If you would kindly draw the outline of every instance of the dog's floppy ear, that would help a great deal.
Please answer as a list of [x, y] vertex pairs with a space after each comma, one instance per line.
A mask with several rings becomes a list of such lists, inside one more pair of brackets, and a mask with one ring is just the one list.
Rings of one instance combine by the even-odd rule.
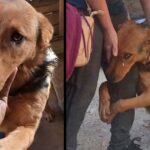
[[150, 50], [150, 28], [147, 27], [145, 28], [144, 29], [143, 35], [144, 33], [145, 31], [146, 36], [145, 41], [144, 40], [142, 47], [143, 45], [143, 49], [144, 47], [148, 48], [149, 52]]
[[139, 57], [141, 61], [142, 60], [143, 60], [142, 63], [144, 64], [150, 61], [150, 29], [146, 27], [145, 29], [144, 27], [143, 34], [143, 35], [146, 34], [146, 36], [142, 44], [139, 48], [138, 50], [140, 53]]
[[45, 16], [40, 13], [38, 13], [38, 20], [39, 24], [38, 31], [37, 44], [38, 48], [42, 49], [46, 49], [45, 48], [49, 47], [51, 39], [52, 39], [54, 31], [52, 26], [51, 24]]

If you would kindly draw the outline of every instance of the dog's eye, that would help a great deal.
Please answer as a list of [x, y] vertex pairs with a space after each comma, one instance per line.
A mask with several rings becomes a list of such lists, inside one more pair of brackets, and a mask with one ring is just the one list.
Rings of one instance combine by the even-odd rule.
[[22, 42], [24, 38], [20, 33], [16, 32], [14, 32], [11, 36], [11, 41], [16, 43], [17, 44], [21, 44], [21, 42]]
[[133, 55], [130, 53], [125, 53], [123, 56], [124, 59], [127, 60]]

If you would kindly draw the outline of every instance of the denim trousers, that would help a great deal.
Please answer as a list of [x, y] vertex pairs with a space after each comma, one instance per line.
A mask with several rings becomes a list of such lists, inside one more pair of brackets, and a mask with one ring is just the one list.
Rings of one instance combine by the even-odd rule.
[[[82, 67], [76, 68], [72, 76], [66, 84], [66, 149], [69, 150], [75, 150], [77, 147], [77, 134], [82, 123], [87, 109], [94, 95], [97, 85], [98, 78], [101, 65], [101, 59], [103, 59], [103, 55], [101, 58], [102, 52], [103, 47], [102, 49], [103, 42], [102, 31], [98, 23], [99, 22], [96, 22], [94, 31], [93, 50], [90, 60], [88, 64]], [[134, 117], [134, 110], [131, 110], [124, 112], [117, 115], [114, 119], [111, 124], [111, 139], [108, 148], [108, 150], [121, 150], [129, 144], [130, 144], [130, 137], [129, 132], [133, 123]], [[137, 72], [138, 71], [136, 66], [131, 69], [131, 70], [124, 79], [120, 82], [116, 84], [109, 83], [109, 91], [113, 102], [114, 102], [121, 98], [129, 98], [135, 96], [136, 94]]]

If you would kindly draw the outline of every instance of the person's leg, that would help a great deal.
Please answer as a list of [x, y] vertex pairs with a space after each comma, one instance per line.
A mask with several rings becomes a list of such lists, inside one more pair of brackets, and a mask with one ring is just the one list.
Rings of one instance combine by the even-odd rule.
[[[121, 150], [123, 149], [131, 143], [130, 136], [130, 134], [129, 133], [133, 123], [134, 117], [134, 110], [128, 110], [128, 111], [118, 114], [114, 119], [111, 124], [111, 139], [110, 144], [108, 148], [108, 150]], [[134, 66], [124, 79], [120, 82], [115, 84], [109, 83], [109, 90], [111, 97], [111, 101], [114, 102], [118, 100], [118, 99], [134, 97], [136, 96], [136, 89], [138, 77], [138, 70], [137, 66]]]
[[147, 21], [150, 26], [150, 0], [140, 0], [142, 6], [147, 20]]
[[108, 7], [111, 17], [111, 19], [116, 30], [118, 30], [118, 25], [119, 25], [126, 21], [126, 20], [130, 19], [130, 16], [127, 8], [123, 0], [106, 0], [107, 2]]
[[[129, 111], [122, 113], [118, 114], [115, 118], [111, 124], [111, 136], [110, 145], [108, 146], [108, 150], [121, 150], [130, 144], [131, 140], [130, 139], [130, 135], [129, 133], [133, 123], [134, 119], [134, 110], [129, 110]], [[132, 68], [132, 69], [127, 75], [124, 80], [117, 84], [109, 84], [109, 91], [111, 95], [111, 98], [114, 102], [120, 99], [121, 98], [127, 98], [131, 97], [136, 96], [136, 86], [138, 75], [137, 67], [136, 66]], [[112, 19], [114, 25], [116, 29], [118, 29], [118, 25], [123, 23], [124, 22], [129, 19], [129, 16], [128, 11], [123, 1], [124, 0], [107, 0], [107, 2]]]
[[66, 138], [67, 143], [67, 150], [75, 150], [77, 146], [77, 134], [82, 123], [85, 115], [85, 113], [94, 95], [96, 89], [100, 67], [101, 61], [102, 41], [102, 34], [100, 29], [98, 25], [95, 26], [94, 36], [93, 51], [91, 55], [90, 61], [86, 66], [78, 68], [76, 68], [71, 78], [67, 83], [66, 104], [66, 113], [67, 119], [66, 117], [67, 123], [66, 122], [67, 128], [66, 133], [67, 139]]

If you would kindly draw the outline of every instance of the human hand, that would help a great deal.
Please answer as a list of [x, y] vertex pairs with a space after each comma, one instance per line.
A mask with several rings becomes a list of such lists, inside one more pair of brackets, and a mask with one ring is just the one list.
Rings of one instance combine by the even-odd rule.
[[113, 54], [113, 56], [117, 56], [118, 54], [118, 39], [117, 34], [114, 28], [113, 27], [109, 27], [111, 28], [104, 30], [104, 35], [103, 33], [104, 37], [104, 46], [106, 57], [108, 62], [110, 62], [110, 60], [112, 56]]
[[1, 124], [5, 116], [5, 115], [7, 108], [7, 102], [10, 89], [16, 75], [17, 71], [17, 68], [10, 76], [7, 80], [3, 88], [0, 92], [0, 124]]

